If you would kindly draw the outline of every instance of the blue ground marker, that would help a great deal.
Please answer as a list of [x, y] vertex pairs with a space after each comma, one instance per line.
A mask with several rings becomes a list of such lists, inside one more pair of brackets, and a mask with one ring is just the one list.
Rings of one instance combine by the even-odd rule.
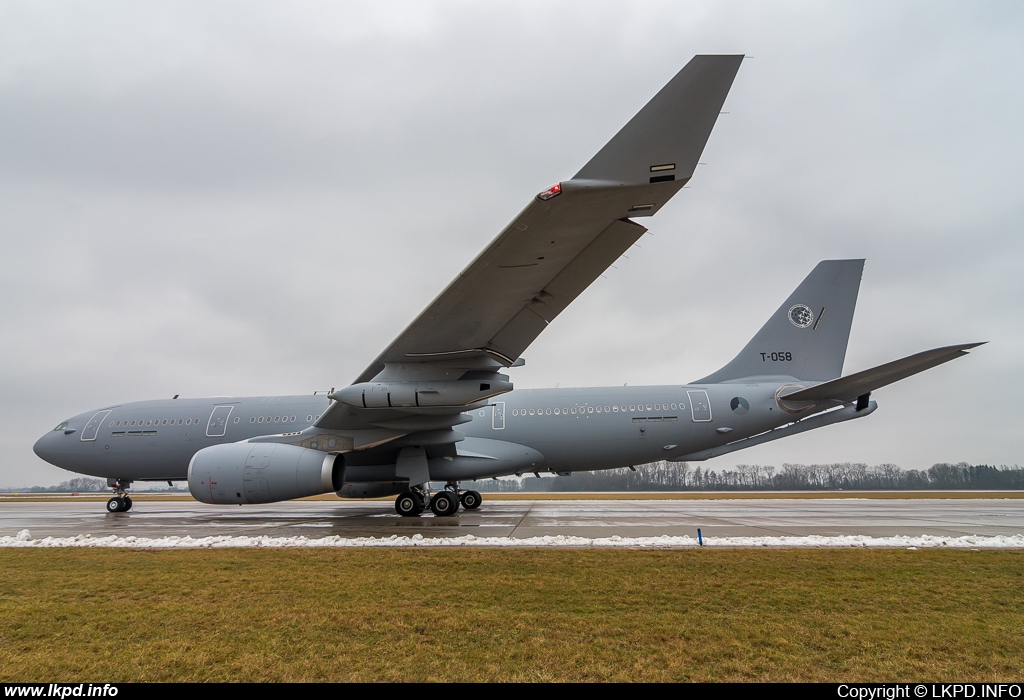
[[698, 542], [700, 546], [703, 546], [703, 540], [701, 530], [702, 529], [698, 528], [697, 531]]

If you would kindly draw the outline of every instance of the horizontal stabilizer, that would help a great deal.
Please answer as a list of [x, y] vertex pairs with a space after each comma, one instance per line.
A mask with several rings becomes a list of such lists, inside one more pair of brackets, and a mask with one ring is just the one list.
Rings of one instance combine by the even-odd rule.
[[985, 343], [968, 343], [929, 350], [844, 377], [780, 396], [787, 401], [807, 401], [826, 400], [851, 401], [870, 392], [967, 354], [966, 351]]

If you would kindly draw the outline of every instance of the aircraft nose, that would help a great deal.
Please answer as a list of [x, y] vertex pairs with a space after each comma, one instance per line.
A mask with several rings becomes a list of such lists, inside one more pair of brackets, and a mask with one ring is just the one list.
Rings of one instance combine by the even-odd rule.
[[63, 433], [54, 433], [51, 431], [37, 440], [33, 446], [33, 450], [37, 456], [51, 464], [56, 464], [55, 460], [57, 452], [55, 448], [55, 438], [59, 436], [63, 437]]

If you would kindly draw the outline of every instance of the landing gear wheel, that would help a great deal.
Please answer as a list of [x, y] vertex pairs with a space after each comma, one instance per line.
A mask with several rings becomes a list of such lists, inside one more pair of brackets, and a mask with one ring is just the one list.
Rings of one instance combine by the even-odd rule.
[[113, 490], [113, 497], [108, 500], [106, 507], [108, 512], [112, 513], [125, 512], [132, 508], [132, 499], [127, 495], [127, 490], [133, 481], [126, 479], [107, 478], [107, 486]]
[[460, 500], [463, 507], [468, 510], [475, 510], [481, 505], [482, 499], [480, 492], [469, 490], [471, 491], [465, 491], [460, 495]]
[[398, 514], [404, 517], [412, 517], [417, 516], [424, 510], [422, 500], [415, 492], [407, 491], [399, 495], [395, 502], [395, 509]]
[[447, 491], [442, 491], [435, 494], [430, 502], [430, 510], [437, 516], [441, 517], [454, 515], [457, 511], [460, 504], [457, 497], [454, 493]]

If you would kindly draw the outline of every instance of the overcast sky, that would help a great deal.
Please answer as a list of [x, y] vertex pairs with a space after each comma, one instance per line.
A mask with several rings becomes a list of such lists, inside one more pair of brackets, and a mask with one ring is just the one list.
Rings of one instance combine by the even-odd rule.
[[526, 353], [527, 367], [510, 371], [517, 387], [683, 383], [704, 376], [731, 359], [818, 260], [864, 256], [867, 260], [845, 371], [849, 373], [936, 346], [990, 340], [967, 357], [874, 393], [880, 409], [872, 416], [713, 460], [705, 466], [853, 461], [925, 469], [939, 461], [1021, 465], [1024, 427], [1024, 195], [1024, 5], [1017, 2], [440, 2], [56, 2], [1, 0], [0, 22], [0, 487], [56, 483], [75, 475], [43, 463], [30, 450], [37, 437], [71, 415], [115, 402], [181, 396], [299, 394], [348, 384], [539, 190], [570, 177], [696, 53], [747, 53], [692, 184], [646, 224], [652, 233], [574, 303]]

